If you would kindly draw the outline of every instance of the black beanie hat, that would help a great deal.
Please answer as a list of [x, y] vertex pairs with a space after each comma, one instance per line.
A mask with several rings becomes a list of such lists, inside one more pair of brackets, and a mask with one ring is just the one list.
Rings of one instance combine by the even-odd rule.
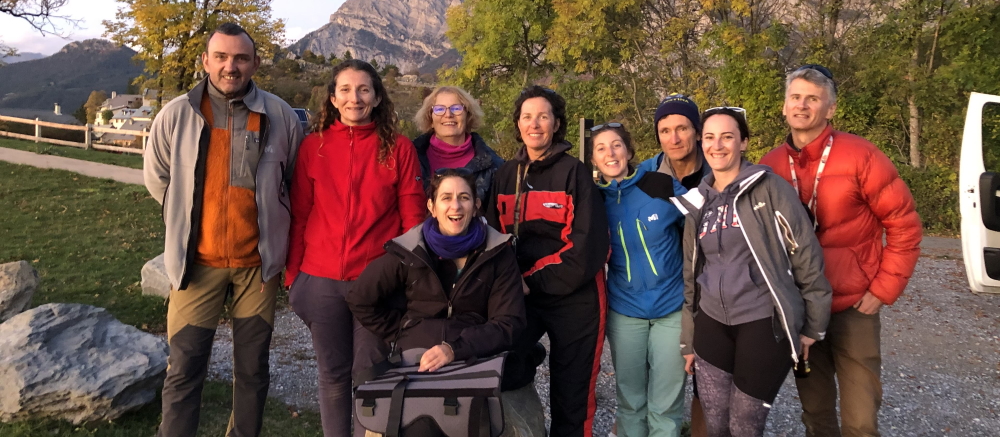
[[695, 102], [685, 95], [679, 94], [671, 94], [663, 99], [660, 103], [655, 112], [654, 119], [654, 131], [658, 131], [657, 124], [663, 118], [675, 114], [679, 114], [688, 118], [697, 132], [701, 131], [700, 112]]

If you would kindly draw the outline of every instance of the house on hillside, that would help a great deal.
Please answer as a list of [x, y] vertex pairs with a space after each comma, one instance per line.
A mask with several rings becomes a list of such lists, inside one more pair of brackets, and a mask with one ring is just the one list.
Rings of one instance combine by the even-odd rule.
[[123, 125], [130, 121], [152, 121], [152, 107], [148, 106], [143, 106], [135, 109], [125, 108], [114, 111], [114, 115], [110, 122], [110, 124], [116, 128], [121, 129]]
[[101, 135], [99, 141], [105, 144], [110, 144], [124, 147], [135, 146], [141, 147], [141, 138], [128, 132], [147, 131], [151, 123], [151, 120], [142, 120], [130, 119], [116, 128], [122, 133], [105, 133]]
[[143, 106], [143, 96], [136, 94], [119, 94], [112, 90], [111, 98], [107, 99], [101, 106], [98, 112], [95, 120], [95, 124], [100, 125], [107, 125], [112, 124], [112, 120], [104, 120], [103, 113], [108, 110], [115, 112], [124, 109], [131, 109]]

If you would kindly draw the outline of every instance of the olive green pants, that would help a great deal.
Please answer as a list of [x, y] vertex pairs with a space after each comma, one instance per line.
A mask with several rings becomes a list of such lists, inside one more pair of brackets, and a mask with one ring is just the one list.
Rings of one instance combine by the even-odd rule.
[[259, 436], [261, 429], [263, 411], [270, 381], [268, 358], [273, 325], [279, 277], [273, 278], [266, 283], [262, 282], [260, 267], [244, 268], [215, 268], [192, 264], [189, 268], [189, 286], [183, 290], [172, 290], [168, 302], [167, 328], [170, 352], [166, 377], [162, 394], [162, 419], [157, 437], [189, 437], [195, 435], [198, 427], [202, 390], [208, 367], [215, 331], [227, 301], [231, 297], [229, 308], [232, 319], [233, 345], [233, 408], [226, 436], [233, 437]]

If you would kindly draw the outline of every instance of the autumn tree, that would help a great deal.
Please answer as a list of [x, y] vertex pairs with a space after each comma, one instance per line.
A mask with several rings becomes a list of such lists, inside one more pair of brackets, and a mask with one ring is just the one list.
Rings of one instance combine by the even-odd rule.
[[270, 0], [118, 0], [119, 7], [114, 20], [104, 20], [105, 35], [117, 43], [135, 48], [137, 52], [135, 59], [144, 63], [146, 75], [136, 79], [139, 83], [155, 78], [155, 88], [179, 93], [188, 90], [197, 82], [202, 71], [200, 56], [205, 50], [207, 36], [219, 25], [225, 22], [234, 22], [242, 26], [256, 42], [257, 52], [262, 58], [271, 58], [283, 42], [284, 20], [271, 18]]
[[88, 97], [87, 101], [84, 103], [83, 107], [86, 112], [86, 124], [93, 124], [100, 109], [104, 102], [108, 99], [107, 94], [103, 91], [92, 91]]

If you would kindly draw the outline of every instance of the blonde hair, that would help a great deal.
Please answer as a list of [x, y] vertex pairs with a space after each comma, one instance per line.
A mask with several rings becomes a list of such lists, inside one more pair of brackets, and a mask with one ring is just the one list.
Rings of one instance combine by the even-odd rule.
[[467, 134], [472, 132], [481, 126], [484, 113], [477, 100], [472, 97], [468, 92], [458, 87], [450, 86], [441, 86], [434, 89], [423, 101], [422, 105], [416, 113], [413, 119], [418, 129], [422, 132], [431, 132], [433, 128], [432, 112], [431, 108], [436, 100], [437, 96], [443, 93], [450, 93], [456, 95], [465, 108], [466, 121], [465, 128]]

